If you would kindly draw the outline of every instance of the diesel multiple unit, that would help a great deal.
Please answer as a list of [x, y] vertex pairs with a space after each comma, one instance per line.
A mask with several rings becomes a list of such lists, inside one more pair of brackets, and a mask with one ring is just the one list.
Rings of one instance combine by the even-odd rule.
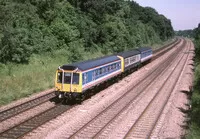
[[145, 62], [151, 60], [152, 56], [152, 49], [149, 47], [143, 47], [138, 49], [137, 49], [119, 53], [115, 55], [102, 57], [97, 59], [89, 60], [81, 62], [65, 65], [59, 67], [56, 72], [56, 76], [55, 83], [56, 93], [59, 97], [60, 98], [73, 99], [80, 98], [85, 95], [86, 91], [106, 81], [107, 81], [116, 76], [132, 69], [139, 66], [140, 65]]

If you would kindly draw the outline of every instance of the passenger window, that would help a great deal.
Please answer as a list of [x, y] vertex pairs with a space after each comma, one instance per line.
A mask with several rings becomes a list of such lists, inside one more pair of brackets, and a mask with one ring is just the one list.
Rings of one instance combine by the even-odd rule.
[[99, 69], [100, 74], [102, 74], [102, 68]]
[[105, 73], [104, 72], [104, 68], [101, 68], [101, 74]]
[[128, 65], [129, 63], [129, 59], [127, 59], [129, 58], [125, 59], [125, 65]]
[[95, 71], [93, 71], [92, 76], [92, 80], [95, 80], [96, 75], [95, 77], [96, 74]]

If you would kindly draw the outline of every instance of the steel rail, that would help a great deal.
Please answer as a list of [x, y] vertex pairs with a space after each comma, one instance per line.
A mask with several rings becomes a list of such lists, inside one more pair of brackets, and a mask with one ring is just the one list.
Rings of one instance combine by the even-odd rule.
[[[182, 58], [185, 56], [183, 55], [181, 59], [178, 62], [175, 67], [165, 81], [157, 92], [156, 94], [145, 109], [135, 122], [127, 133], [124, 138], [131, 138], [133, 136], [134, 132], [133, 132], [137, 125], [142, 125], [138, 122], [145, 122], [143, 121], [148, 120], [148, 116], [146, 115], [147, 117], [145, 117], [145, 114], [147, 114], [149, 109], [151, 108], [151, 106], [155, 101], [155, 99], [159, 96], [161, 91], [172, 76], [172, 75], [175, 71], [179, 65], [180, 63], [181, 61], [182, 63]], [[168, 95], [163, 104], [161, 107], [160, 111], [159, 109], [159, 114], [155, 116], [155, 119], [149, 119], [152, 120], [156, 120], [157, 123], [158, 116], [159, 117], [162, 113], [162, 112], [165, 107], [165, 106], [167, 103], [170, 96], [173, 91], [174, 88], [176, 84], [174, 84], [170, 90]], [[154, 126], [150, 127], [149, 128], [151, 128], [149, 132], [145, 130], [145, 132], [142, 132], [139, 137], [145, 138], [149, 138], [151, 134], [152, 130], [153, 130], [156, 123], [155, 124], [154, 122]], [[180, 73], [179, 71], [179, 77], [178, 75], [175, 82], [177, 82], [179, 78], [181, 73], [182, 73], [182, 69]], [[183, 68], [188, 58], [188, 54], [187, 57], [185, 61], [184, 60], [184, 65], [182, 66]], [[149, 126], [145, 126], [145, 128], [148, 128], [148, 127]], [[159, 107], [155, 108], [158, 109], [158, 108]], [[153, 116], [153, 113], [152, 114]]]
[[[163, 65], [157, 65], [159, 66], [155, 67], [155, 69], [153, 69], [151, 73], [146, 77], [142, 79], [142, 81], [138, 83], [134, 86], [128, 90], [126, 95], [122, 96], [115, 101], [100, 113], [91, 120], [86, 124], [82, 127], [76, 132], [72, 135], [71, 134], [70, 138], [75, 138], [77, 135], [78, 134], [80, 133], [80, 135], [83, 130], [85, 133], [85, 130], [84, 130], [87, 126], [91, 125], [93, 121], [97, 118], [102, 115], [114, 105], [121, 100], [130, 93], [133, 88], [139, 85], [148, 77], [154, 73], [159, 69], [158, 67], [162, 68], [160, 70], [161, 73], [162, 71]], [[173, 53], [175, 57], [176, 56], [178, 55], [175, 55], [175, 52], [178, 52], [179, 49]], [[171, 58], [171, 54], [170, 56], [167, 58]], [[172, 60], [169, 60], [170, 63]], [[168, 65], [169, 65], [169, 63], [165, 64]], [[155, 78], [158, 76], [153, 77]], [[150, 82], [149, 85], [151, 82], [150, 80]], [[138, 95], [140, 94], [139, 92]]]
[[0, 137], [1, 139], [5, 139], [12, 138], [10, 139], [18, 138], [22, 137], [33, 130], [49, 121], [55, 118], [61, 114], [72, 108], [76, 106], [77, 105], [72, 106], [66, 105], [59, 104], [61, 105], [56, 105], [52, 108], [48, 109], [48, 110], [41, 113], [21, 123], [20, 124], [13, 127], [1, 133], [0, 132]]
[[54, 98], [52, 97], [56, 97], [55, 96], [54, 92], [51, 92], [47, 94], [36, 98], [32, 100], [26, 102], [13, 107], [0, 112], [0, 122], [1, 122], [9, 118], [16, 116], [18, 114], [28, 110], [37, 106], [45, 102], [49, 101], [49, 99]]

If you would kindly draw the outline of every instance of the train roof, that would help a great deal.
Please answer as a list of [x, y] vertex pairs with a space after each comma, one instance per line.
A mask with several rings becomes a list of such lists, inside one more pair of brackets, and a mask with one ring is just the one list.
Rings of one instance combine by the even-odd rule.
[[113, 62], [117, 60], [119, 60], [121, 59], [116, 56], [112, 55], [113, 56], [106, 56], [99, 58], [94, 59], [80, 62], [69, 64], [61, 66], [62, 69], [67, 70], [75, 70], [77, 69], [82, 71], [97, 67], [99, 66]]
[[121, 56], [125, 58], [130, 57], [135, 55], [140, 54], [140, 51], [139, 51], [135, 49], [133, 50], [127, 51], [118, 53], [117, 55]]
[[150, 47], [141, 47], [137, 49], [141, 52], [142, 52], [150, 50], [152, 50], [152, 48]]

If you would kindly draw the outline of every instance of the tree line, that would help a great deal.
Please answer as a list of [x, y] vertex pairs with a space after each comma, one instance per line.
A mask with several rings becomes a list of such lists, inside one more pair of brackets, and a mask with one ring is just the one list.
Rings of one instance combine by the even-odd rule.
[[68, 58], [72, 61], [76, 61], [82, 59], [82, 52], [87, 51], [93, 52], [100, 51], [104, 54], [118, 52], [135, 47], [139, 47], [143, 44], [152, 44], [166, 40], [174, 36], [174, 32], [170, 20], [163, 15], [159, 14], [155, 9], [148, 7], [142, 7], [133, 1], [111, 0], [32, 0], [0, 0], [0, 63], [6, 63], [10, 62], [21, 63], [28, 63], [32, 54], [42, 54], [48, 52], [53, 52], [60, 49], [63, 49], [70, 52]]
[[194, 29], [191, 29], [187, 30], [183, 30], [175, 31], [175, 34], [178, 36], [186, 37], [190, 38], [194, 38], [195, 34], [196, 33], [192, 30]]

